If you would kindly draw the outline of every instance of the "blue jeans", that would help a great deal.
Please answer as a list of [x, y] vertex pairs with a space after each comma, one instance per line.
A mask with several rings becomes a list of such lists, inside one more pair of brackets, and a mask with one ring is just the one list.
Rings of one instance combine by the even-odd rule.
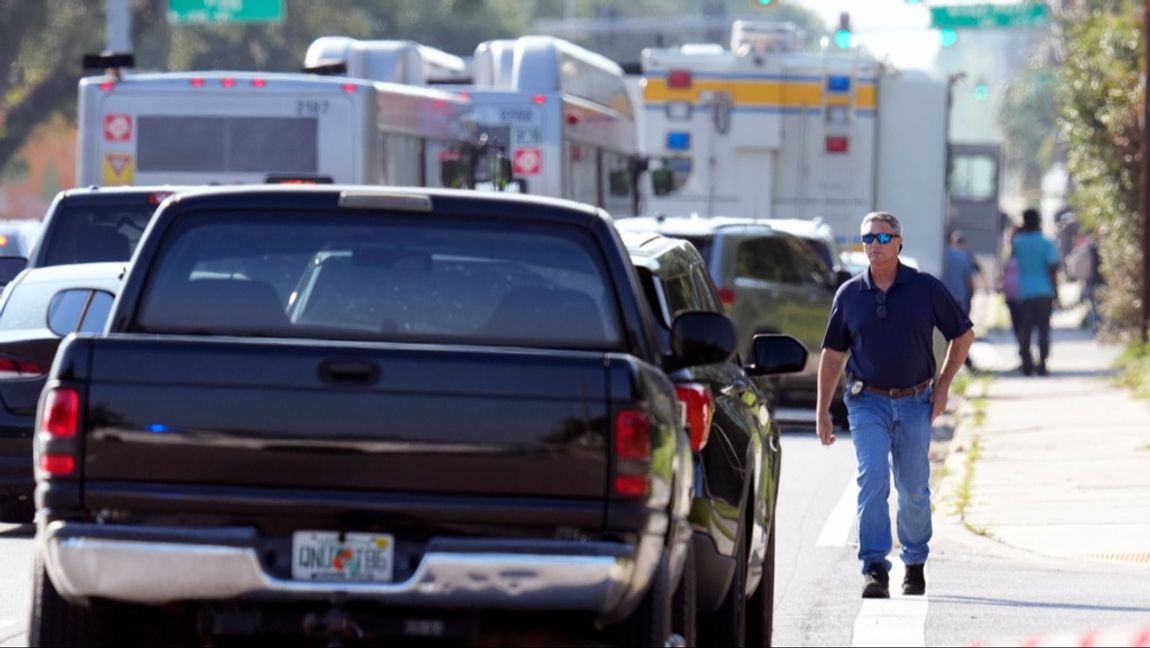
[[864, 391], [856, 396], [847, 395], [849, 425], [858, 460], [858, 484], [860, 488], [858, 503], [859, 556], [864, 573], [868, 564], [881, 563], [890, 571], [891, 563], [886, 559], [892, 547], [889, 505], [891, 468], [898, 497], [897, 533], [901, 545], [900, 558], [907, 565], [924, 564], [928, 556], [928, 543], [932, 535], [929, 481], [929, 446], [931, 438], [931, 388], [916, 395], [894, 398]]

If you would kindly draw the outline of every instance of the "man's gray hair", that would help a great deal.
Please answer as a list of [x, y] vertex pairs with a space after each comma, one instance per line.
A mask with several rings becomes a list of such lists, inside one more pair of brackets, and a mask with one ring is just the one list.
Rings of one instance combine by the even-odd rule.
[[881, 211], [869, 212], [863, 219], [859, 229], [865, 229], [870, 222], [875, 221], [883, 222], [889, 225], [894, 231], [894, 233], [901, 235], [901, 225], [898, 219], [889, 212]]

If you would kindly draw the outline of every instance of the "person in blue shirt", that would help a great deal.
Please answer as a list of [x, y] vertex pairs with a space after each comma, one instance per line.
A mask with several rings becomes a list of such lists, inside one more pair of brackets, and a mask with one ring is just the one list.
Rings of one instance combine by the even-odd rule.
[[[1052, 310], [1057, 303], [1058, 273], [1061, 261], [1058, 251], [1053, 241], [1043, 235], [1041, 231], [1041, 217], [1036, 209], [1028, 209], [1023, 212], [1023, 224], [1019, 233], [1012, 241], [1013, 255], [1018, 263], [1019, 279], [1019, 300], [1017, 306], [1019, 321], [1019, 350], [1022, 374], [1029, 376], [1036, 373], [1041, 376], [1047, 375], [1047, 360], [1050, 349], [1050, 331]], [[1036, 362], [1032, 354], [1031, 342], [1036, 328], [1038, 335], [1038, 357]]]
[[[849, 374], [845, 396], [850, 430], [858, 461], [858, 501], [859, 555], [864, 577], [863, 598], [888, 598], [890, 562], [886, 558], [892, 548], [889, 500], [892, 469], [898, 496], [898, 531], [901, 561], [906, 565], [903, 594], [920, 595], [926, 591], [924, 567], [932, 534], [929, 481], [929, 449], [933, 420], [945, 410], [952, 381], [962, 365], [973, 340], [972, 322], [941, 281], [898, 262], [903, 235], [899, 221], [888, 212], [871, 212], [862, 219], [861, 231], [869, 264], [868, 269], [841, 285], [835, 296], [824, 337], [818, 373], [817, 433], [824, 446], [836, 442], [829, 408], [844, 367]], [[932, 334], [937, 327], [949, 342], [941, 371], [936, 373]]]

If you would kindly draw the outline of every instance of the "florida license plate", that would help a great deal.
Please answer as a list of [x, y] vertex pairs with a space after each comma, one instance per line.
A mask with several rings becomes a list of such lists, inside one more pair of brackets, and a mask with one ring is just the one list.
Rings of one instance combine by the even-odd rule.
[[293, 535], [292, 577], [297, 580], [314, 581], [337, 581], [389, 582], [393, 579], [394, 540], [391, 534], [348, 533], [341, 536], [338, 532], [326, 531], [295, 531]]

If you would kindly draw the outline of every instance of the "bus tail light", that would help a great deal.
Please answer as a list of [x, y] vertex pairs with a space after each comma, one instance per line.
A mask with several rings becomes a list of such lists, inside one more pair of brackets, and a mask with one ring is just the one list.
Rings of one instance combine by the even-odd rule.
[[251, 86], [258, 88], [266, 87], [267, 81], [261, 78], [251, 79]]
[[201, 77], [194, 77], [189, 80], [190, 85], [194, 87], [204, 87], [204, 79]]
[[538, 105], [543, 105], [546, 101], [546, 96], [541, 94], [536, 94], [533, 98], [533, 102]]
[[115, 81], [104, 81], [99, 83], [100, 90], [108, 91], [112, 90], [115, 86]]
[[220, 85], [225, 88], [231, 88], [235, 86], [236, 82], [234, 78], [227, 77], [220, 79]]
[[356, 92], [358, 88], [355, 84], [351, 83], [346, 83], [341, 86], [345, 93], [352, 94]]
[[649, 418], [646, 411], [638, 409], [625, 409], [618, 412], [615, 417], [614, 434], [614, 447], [617, 466], [617, 473], [613, 481], [613, 492], [617, 495], [633, 497], [646, 495], [648, 488], [648, 466], [651, 455], [651, 434]]
[[676, 390], [677, 397], [682, 405], [684, 422], [689, 432], [692, 452], [698, 452], [704, 448], [708, 440], [714, 413], [714, 400], [709, 386], [693, 383], [677, 385]]

